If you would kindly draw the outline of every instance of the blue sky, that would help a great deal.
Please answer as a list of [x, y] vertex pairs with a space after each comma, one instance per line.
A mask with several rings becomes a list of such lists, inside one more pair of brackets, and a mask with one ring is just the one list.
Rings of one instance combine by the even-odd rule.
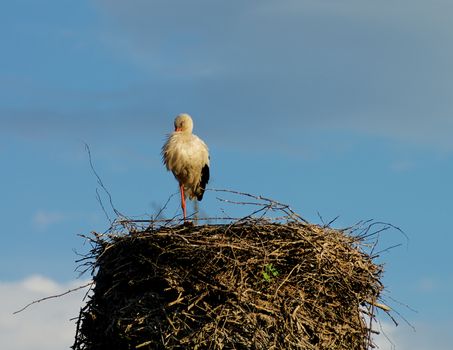
[[[288, 204], [305, 218], [318, 224], [318, 211], [327, 221], [339, 215], [336, 225], [343, 228], [366, 218], [389, 222], [404, 230], [410, 241], [395, 231], [382, 235], [381, 247], [403, 244], [381, 257], [386, 269], [384, 280], [390, 296], [414, 309], [416, 313], [397, 303], [391, 304], [417, 328], [416, 333], [402, 322], [396, 330], [383, 315], [383, 325], [398, 349], [445, 349], [453, 341], [450, 298], [453, 292], [451, 215], [453, 210], [453, 45], [452, 2], [444, 0], [380, 1], [357, 0], [213, 1], [126, 1], [112, 0], [80, 1], [19, 1], [0, 4], [0, 144], [3, 240], [0, 250], [0, 289], [9, 301], [0, 319], [10, 350], [31, 348], [17, 339], [44, 332], [31, 316], [19, 316], [30, 325], [22, 330], [8, 312], [44, 291], [62, 290], [76, 282], [74, 250], [84, 252], [87, 248], [78, 234], [105, 230], [109, 225], [96, 199], [96, 181], [90, 169], [84, 142], [90, 145], [94, 163], [118, 210], [130, 216], [151, 215], [177, 190], [177, 183], [161, 164], [159, 150], [176, 114], [187, 111], [194, 117], [195, 132], [210, 145], [212, 172], [211, 187], [237, 190], [266, 196]], [[213, 216], [237, 211], [216, 199], [217, 194], [209, 191], [200, 206], [204, 213]], [[43, 312], [55, 308], [60, 316], [68, 312], [62, 303], [36, 306]], [[65, 329], [56, 349], [71, 345], [70, 328]], [[167, 216], [180, 213], [176, 195], [170, 202]], [[35, 349], [52, 349], [51, 345], [32, 340]], [[72, 315], [76, 314], [80, 300], [72, 298]], [[382, 340], [381, 349], [390, 349], [392, 345]]]

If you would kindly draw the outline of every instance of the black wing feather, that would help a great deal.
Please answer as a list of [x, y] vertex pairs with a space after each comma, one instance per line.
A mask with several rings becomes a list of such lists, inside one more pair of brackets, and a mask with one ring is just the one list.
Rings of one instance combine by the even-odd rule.
[[201, 178], [199, 186], [197, 193], [197, 198], [200, 202], [202, 200], [204, 192], [210, 176], [209, 165], [205, 164], [201, 172]]

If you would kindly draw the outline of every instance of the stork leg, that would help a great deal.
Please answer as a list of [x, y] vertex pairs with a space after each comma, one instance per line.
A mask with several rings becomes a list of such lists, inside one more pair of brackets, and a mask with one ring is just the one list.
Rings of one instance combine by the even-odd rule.
[[186, 222], [186, 207], [184, 191], [184, 187], [181, 183], [180, 185], [181, 203], [182, 211], [183, 209], [184, 222]]

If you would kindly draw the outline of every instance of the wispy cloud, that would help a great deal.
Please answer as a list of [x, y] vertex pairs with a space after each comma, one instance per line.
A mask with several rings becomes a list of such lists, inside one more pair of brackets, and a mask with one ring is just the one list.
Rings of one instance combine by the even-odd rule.
[[16, 315], [12, 314], [30, 301], [65, 291], [85, 283], [81, 281], [74, 281], [66, 283], [59, 283], [43, 276], [35, 275], [19, 281], [10, 282], [0, 281], [0, 336], [2, 348], [10, 350], [56, 350], [67, 349], [72, 345], [75, 333], [75, 322], [69, 319], [76, 317], [83, 303], [82, 299], [86, 291], [81, 290], [62, 297], [37, 304]]
[[69, 214], [58, 211], [38, 210], [33, 216], [32, 220], [33, 224], [37, 229], [42, 230], [47, 230], [51, 226], [65, 221], [71, 218]]
[[99, 222], [103, 222], [104, 219], [100, 213], [96, 212], [74, 211], [48, 210], [46, 209], [38, 209], [32, 216], [31, 221], [34, 228], [39, 231], [45, 231], [50, 230], [53, 226], [62, 224], [70, 222], [72, 223], [83, 222], [87, 222], [93, 224], [98, 224]]
[[406, 160], [399, 160], [392, 163], [391, 162], [390, 169], [393, 171], [398, 173], [402, 173], [407, 172], [413, 169], [415, 165], [414, 164], [413, 162]]
[[453, 6], [447, 2], [404, 1], [390, 11], [386, 2], [373, 3], [350, 0], [341, 3], [292, 1], [281, 3], [267, 1], [251, 3], [232, 1], [219, 8], [204, 1], [178, 2], [178, 7], [163, 1], [139, 1], [132, 3], [98, 0], [99, 7], [105, 15], [104, 30], [116, 55], [129, 58], [151, 73], [154, 81], [161, 79], [171, 83], [167, 92], [165, 84], [160, 84], [159, 95], [180, 96], [202, 114], [215, 119], [220, 129], [241, 134], [252, 125], [258, 134], [264, 127], [273, 130], [305, 130], [313, 127], [366, 133], [453, 150], [453, 142], [448, 131], [453, 129], [453, 82], [449, 58], [453, 53], [453, 46], [449, 39], [453, 33], [453, 26], [445, 12]]
[[453, 340], [453, 337], [450, 330], [453, 324], [447, 324], [440, 322], [428, 324], [422, 323], [418, 323], [414, 324], [415, 330], [403, 323], [397, 327], [393, 324], [388, 322], [384, 322], [379, 330], [382, 333], [374, 338], [380, 350], [425, 350], [430, 349], [443, 350], [447, 350], [451, 349], [451, 344]]
[[[289, 138], [300, 139], [308, 133], [328, 131], [371, 135], [453, 152], [453, 74], [451, 68], [453, 24], [447, 15], [453, 8], [452, 2], [441, 0], [433, 2], [404, 0], [392, 5], [392, 12], [387, 1], [374, 2], [353, 0], [339, 2], [325, 1], [246, 2], [234, 0], [219, 4], [203, 0], [189, 2], [96, 0], [97, 25], [90, 28], [89, 37], [96, 42], [92, 48], [101, 57], [102, 67], [90, 64], [84, 72], [87, 77], [77, 90], [54, 85], [43, 90], [39, 76], [4, 87], [2, 91], [21, 102], [16, 104], [5, 103], [0, 109], [1, 130], [41, 135], [74, 133], [112, 136], [112, 132], [133, 135], [157, 136], [166, 132], [168, 123], [176, 114], [183, 111], [191, 113], [217, 140], [233, 134], [237, 145], [261, 142], [263, 150], [273, 149]], [[121, 71], [121, 77], [103, 85], [89, 78], [100, 68], [108, 78]]]
[[439, 282], [435, 278], [428, 276], [419, 280], [418, 285], [418, 290], [423, 293], [432, 293], [440, 289]]
[[[0, 331], [0, 337], [4, 348], [10, 350], [59, 350], [67, 348], [73, 343], [75, 332], [75, 322], [70, 320], [78, 315], [80, 309], [83, 305], [82, 299], [86, 291], [82, 290], [62, 297], [37, 304], [14, 316], [13, 313], [29, 302], [50, 295], [63, 292], [86, 283], [85, 281], [73, 281], [65, 283], [60, 283], [46, 277], [38, 275], [33, 275], [22, 280], [10, 282], [0, 281]], [[384, 321], [382, 324], [381, 335], [375, 337], [376, 342], [381, 350], [424, 350], [428, 349], [449, 350], [453, 341], [453, 337], [450, 331], [453, 324], [446, 324], [441, 321], [428, 324], [424, 323], [414, 323], [415, 330], [403, 323], [396, 327], [390, 322]]]

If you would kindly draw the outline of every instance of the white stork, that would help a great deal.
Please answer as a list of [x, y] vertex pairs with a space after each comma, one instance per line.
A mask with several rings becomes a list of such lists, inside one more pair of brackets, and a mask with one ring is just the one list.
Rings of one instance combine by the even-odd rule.
[[171, 133], [162, 148], [162, 158], [167, 170], [172, 171], [176, 179], [179, 183], [179, 187], [181, 196], [181, 205], [184, 217], [184, 221], [186, 221], [186, 196], [192, 199], [202, 200], [206, 185], [209, 179], [209, 154], [207, 145], [197, 136], [192, 134], [193, 126], [192, 118], [187, 114], [183, 113], [178, 115], [174, 122], [175, 131]]

